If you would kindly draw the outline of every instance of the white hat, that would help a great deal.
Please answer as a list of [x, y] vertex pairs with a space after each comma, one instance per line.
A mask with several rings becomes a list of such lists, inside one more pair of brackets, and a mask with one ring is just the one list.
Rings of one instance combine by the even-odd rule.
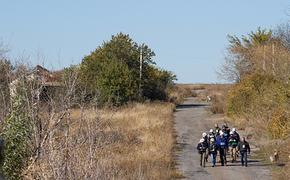
[[234, 131], [230, 131], [230, 135], [234, 134]]
[[224, 132], [222, 131], [220, 131], [220, 135], [224, 135]]
[[210, 141], [213, 142], [216, 140], [213, 138], [211, 138]]
[[209, 129], [211, 130], [208, 132], [213, 133], [213, 129]]
[[201, 143], [205, 142], [204, 141], [203, 137], [202, 140], [201, 138], [199, 142]]
[[232, 131], [235, 132], [236, 132], [236, 128], [232, 128]]

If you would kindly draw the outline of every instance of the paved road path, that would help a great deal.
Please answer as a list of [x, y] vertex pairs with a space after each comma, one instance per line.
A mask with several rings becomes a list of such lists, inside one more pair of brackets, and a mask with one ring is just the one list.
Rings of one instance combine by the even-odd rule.
[[218, 163], [216, 167], [212, 168], [208, 162], [206, 169], [199, 166], [199, 155], [196, 149], [196, 145], [201, 136], [202, 132], [208, 130], [213, 126], [214, 126], [215, 120], [214, 116], [209, 113], [206, 108], [206, 104], [201, 104], [196, 102], [194, 98], [188, 98], [183, 104], [177, 107], [177, 111], [175, 114], [175, 128], [177, 135], [177, 142], [180, 148], [175, 154], [177, 161], [177, 168], [185, 177], [185, 179], [190, 179], [201, 180], [208, 179], [227, 180], [225, 179], [234, 180], [248, 180], [261, 179], [266, 180], [271, 178], [269, 175], [270, 171], [268, 166], [256, 160], [250, 158], [249, 167], [241, 167], [239, 163], [228, 163], [228, 166], [223, 167]]

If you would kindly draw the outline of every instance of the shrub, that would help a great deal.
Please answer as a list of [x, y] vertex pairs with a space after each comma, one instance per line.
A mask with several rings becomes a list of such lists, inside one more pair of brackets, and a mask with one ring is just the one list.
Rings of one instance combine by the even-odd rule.
[[103, 104], [116, 105], [121, 105], [135, 98], [136, 98], [137, 93], [138, 91], [138, 87], [132, 73], [126, 65], [113, 60], [113, 61], [108, 62], [104, 65], [100, 74], [99, 78], [96, 79], [97, 88], [99, 92], [101, 95], [99, 99], [99, 103]]
[[0, 96], [1, 101], [0, 106], [0, 121], [2, 121], [7, 114], [8, 110], [9, 110], [10, 102], [9, 86], [11, 74], [12, 68], [11, 62], [5, 59], [1, 59], [1, 56], [0, 58]]
[[282, 138], [287, 136], [289, 132], [290, 124], [289, 120], [289, 116], [287, 115], [287, 111], [283, 108], [277, 108], [272, 115], [271, 119], [269, 122], [267, 127], [271, 137], [274, 139]]
[[211, 97], [211, 105], [210, 109], [212, 113], [217, 114], [221, 114], [225, 112], [225, 95], [215, 95]]
[[20, 179], [23, 168], [26, 166], [27, 160], [30, 154], [30, 147], [31, 125], [30, 127], [31, 121], [29, 118], [27, 113], [24, 108], [25, 104], [23, 96], [17, 95], [13, 100], [12, 111], [4, 123], [4, 127], [3, 129], [2, 136], [4, 140], [4, 156], [2, 169], [3, 173], [7, 179]]
[[229, 92], [227, 103], [227, 114], [230, 116], [244, 116], [250, 113], [257, 113], [264, 114], [266, 118], [274, 109], [281, 105], [286, 105], [288, 97], [287, 87], [281, 82], [277, 80], [271, 75], [254, 74], [245, 78], [239, 83], [234, 86]]

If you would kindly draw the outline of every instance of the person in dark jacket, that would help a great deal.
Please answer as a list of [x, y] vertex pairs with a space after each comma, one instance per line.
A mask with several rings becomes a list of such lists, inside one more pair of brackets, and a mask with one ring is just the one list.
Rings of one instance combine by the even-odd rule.
[[[205, 155], [206, 155], [208, 147], [208, 142], [205, 141], [204, 138], [201, 138], [197, 146], [198, 153], [201, 155], [203, 154], [201, 153], [205, 153]], [[202, 161], [200, 161], [200, 166], [202, 166]]]
[[218, 148], [216, 142], [215, 138], [210, 138], [209, 149], [208, 147], [211, 160], [212, 166], [213, 167], [214, 167], [216, 163], [217, 149]]
[[218, 147], [218, 149], [220, 156], [221, 165], [224, 166], [224, 164], [227, 164], [226, 156], [226, 152], [228, 148], [228, 141], [226, 137], [225, 138], [223, 131], [222, 133], [221, 131], [220, 136], [217, 136], [216, 141], [216, 143]]
[[231, 131], [230, 134], [228, 141], [229, 149], [230, 154], [232, 159], [232, 163], [236, 161], [237, 153], [236, 149], [237, 150], [238, 143], [239, 141], [237, 136], [235, 136], [233, 131]]
[[210, 129], [208, 136], [208, 143], [210, 143], [210, 139], [213, 138], [214, 138], [215, 141], [216, 139], [216, 137], [213, 129]]
[[226, 123], [222, 125], [222, 129], [221, 129], [224, 134], [224, 135], [227, 139], [229, 136], [230, 130]]
[[215, 127], [214, 130], [215, 136], [218, 136], [220, 132], [221, 129], [220, 128], [217, 123], [216, 125], [215, 123]]
[[240, 139], [240, 136], [238, 132], [237, 133], [236, 128], [232, 128], [232, 130], [233, 134], [238, 141], [239, 143]]
[[243, 140], [239, 142], [238, 145], [238, 150], [240, 151], [241, 159], [242, 166], [244, 166], [244, 164], [247, 168], [247, 160], [248, 152], [250, 155], [250, 146], [248, 142], [246, 140], [244, 136], [242, 139]]
[[205, 152], [208, 147], [208, 143], [202, 138], [202, 140], [201, 138], [197, 146], [197, 149], [200, 154], [203, 152]]
[[[203, 138], [206, 144], [207, 142], [207, 148], [209, 145], [209, 137], [207, 133], [205, 132], [203, 133], [202, 134], [202, 140]], [[208, 163], [208, 157], [209, 153], [208, 155], [208, 149], [205, 154], [206, 163], [207, 161]]]

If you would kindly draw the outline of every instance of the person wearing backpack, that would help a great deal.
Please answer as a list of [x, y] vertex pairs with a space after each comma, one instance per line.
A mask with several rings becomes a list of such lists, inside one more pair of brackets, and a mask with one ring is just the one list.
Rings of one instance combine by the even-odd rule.
[[[203, 138], [206, 144], [207, 142], [207, 148], [209, 144], [209, 135], [205, 132], [203, 133], [202, 134], [202, 140]], [[208, 153], [208, 148], [205, 153], [205, 158], [206, 162], [208, 162], [208, 158], [209, 154]]]
[[241, 163], [243, 167], [245, 165], [247, 167], [248, 154], [250, 154], [250, 146], [248, 142], [246, 140], [244, 136], [242, 139], [243, 140], [239, 142], [238, 145], [238, 149], [240, 153], [241, 157]]
[[211, 160], [212, 166], [213, 167], [215, 167], [216, 162], [217, 150], [217, 145], [215, 139], [216, 138], [210, 138], [209, 149], [208, 147]]
[[231, 131], [230, 134], [228, 142], [230, 154], [232, 159], [232, 163], [236, 161], [237, 154], [237, 150], [238, 142], [239, 142], [237, 138], [237, 136], [235, 136], [233, 131]]

